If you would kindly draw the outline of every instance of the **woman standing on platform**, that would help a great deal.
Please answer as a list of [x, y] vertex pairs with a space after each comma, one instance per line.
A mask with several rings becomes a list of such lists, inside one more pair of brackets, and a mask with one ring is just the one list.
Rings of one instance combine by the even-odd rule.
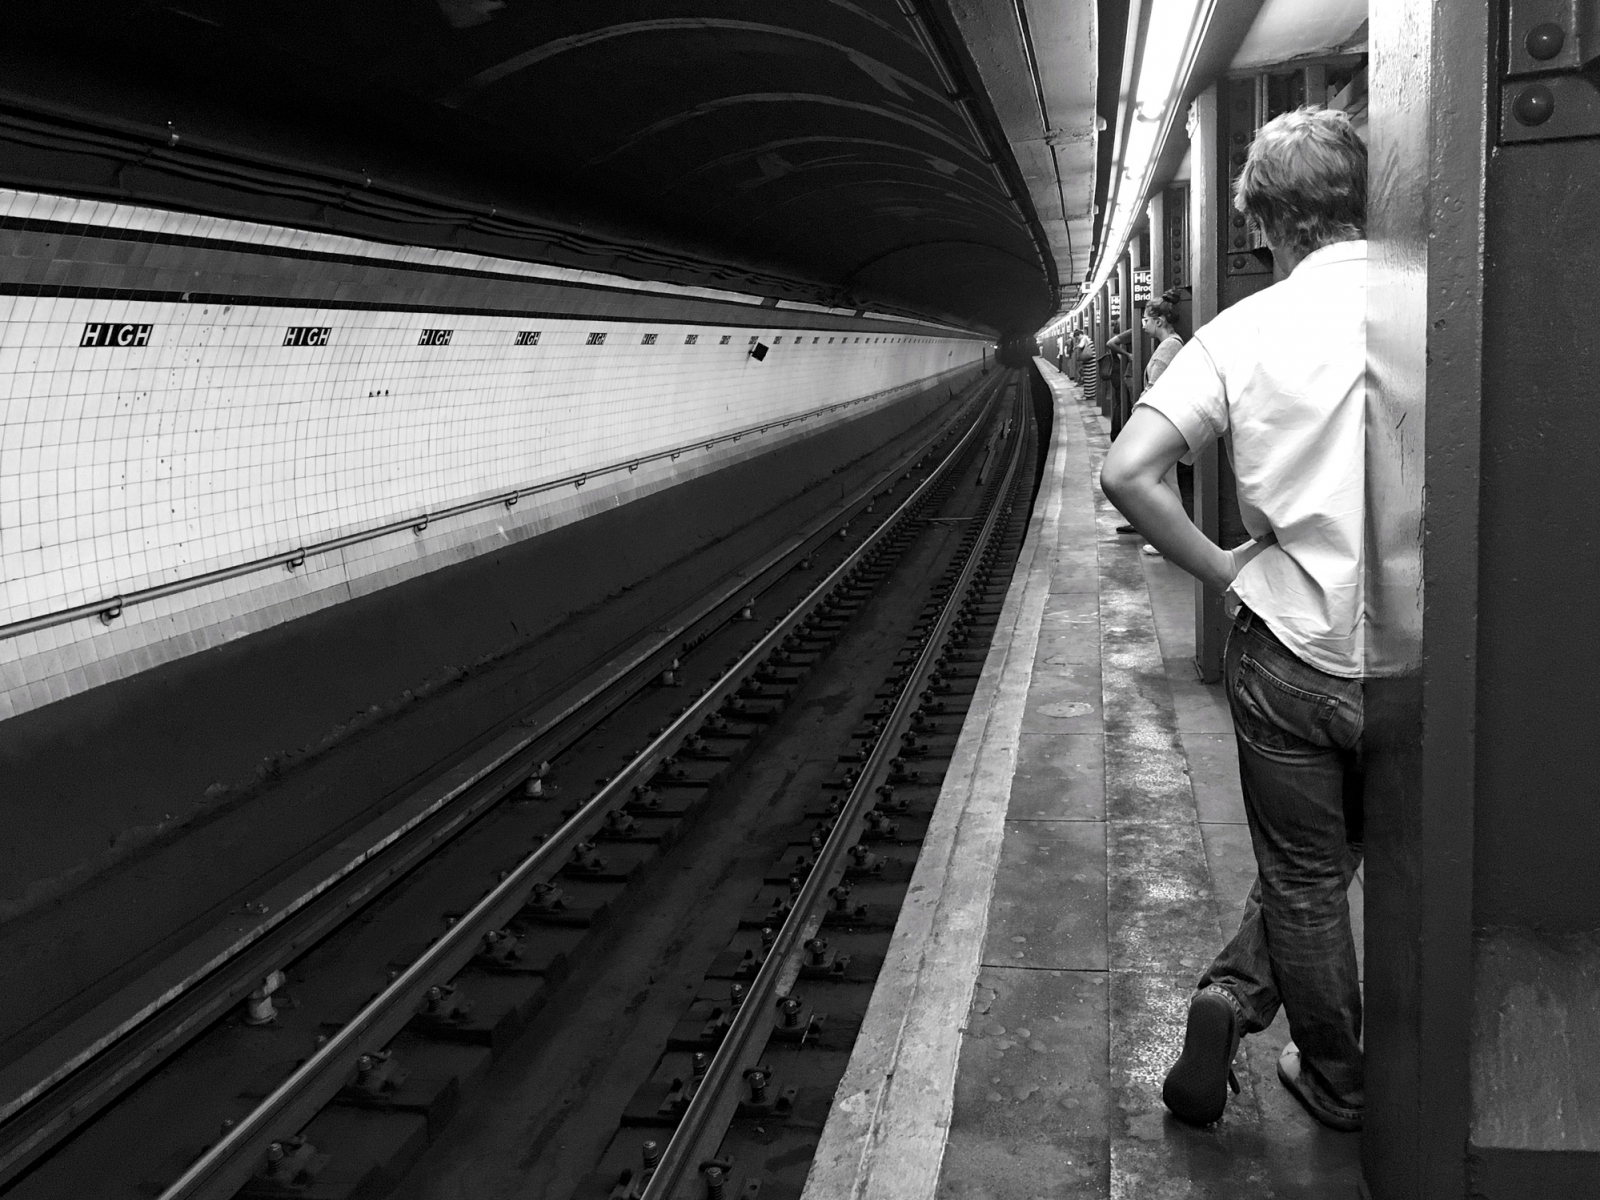
[[[1149, 303], [1145, 309], [1142, 322], [1144, 332], [1159, 342], [1145, 368], [1145, 389], [1153, 386], [1185, 343], [1176, 328], [1176, 306], [1180, 296], [1177, 289], [1168, 289], [1160, 299]], [[1130, 330], [1110, 340], [1107, 344], [1120, 355], [1128, 356], [1132, 334]], [[1181, 497], [1175, 465], [1161, 481]], [[1156, 557], [1160, 552], [1152, 545], [1146, 542], [1141, 549], [1145, 554]], [[1138, 532], [1132, 524], [1118, 526], [1117, 533], [1124, 534]]]
[[1157, 381], [1184, 344], [1183, 339], [1176, 329], [1176, 307], [1179, 297], [1178, 289], [1168, 289], [1160, 299], [1149, 303], [1145, 310], [1142, 323], [1143, 331], [1157, 341], [1157, 346], [1145, 368], [1145, 387], [1149, 388]]
[[1086, 404], [1096, 404], [1098, 399], [1098, 365], [1093, 342], [1085, 332], [1078, 335], [1079, 381]]

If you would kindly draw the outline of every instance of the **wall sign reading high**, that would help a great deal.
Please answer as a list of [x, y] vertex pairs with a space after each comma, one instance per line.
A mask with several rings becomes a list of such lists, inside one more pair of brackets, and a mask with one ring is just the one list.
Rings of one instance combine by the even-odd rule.
[[152, 324], [94, 322], [85, 324], [79, 347], [143, 347], [148, 345], [153, 328]]
[[[385, 304], [321, 304], [293, 281], [318, 254], [361, 255], [388, 271], [411, 270], [407, 252], [342, 237], [63, 200], [51, 211], [84, 230], [84, 261], [104, 265], [104, 246], [130, 232], [175, 239], [170, 257], [192, 277], [222, 286], [243, 252], [294, 295], [222, 302], [176, 298], [141, 265], [94, 294], [12, 295], [0, 333], [0, 595], [1, 719], [502, 546], [797, 439], [977, 369], [982, 344], [968, 336], [890, 336], [876, 319], [802, 314], [688, 295], [663, 306], [663, 285], [619, 281], [605, 313], [446, 310], [455, 283], [435, 267], [485, 269], [483, 260], [428, 254]], [[497, 288], [545, 279], [536, 265], [492, 261]], [[0, 218], [36, 202], [0, 188]], [[746, 338], [775, 346], [759, 366], [747, 353]], [[162, 589], [162, 604], [114, 600]], [[293, 245], [311, 258], [276, 259], [278, 245]], [[85, 266], [71, 256], [50, 260], [67, 272]], [[574, 308], [591, 307], [588, 290], [573, 289]], [[787, 329], [755, 324], [780, 314]], [[497, 502], [516, 491], [515, 509]]]

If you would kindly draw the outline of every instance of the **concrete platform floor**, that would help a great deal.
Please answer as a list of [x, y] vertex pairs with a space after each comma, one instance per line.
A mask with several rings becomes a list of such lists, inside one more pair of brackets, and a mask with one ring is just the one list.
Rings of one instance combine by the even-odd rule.
[[[1063, 636], [1091, 651], [1094, 633], [1115, 658], [1160, 660], [1160, 678], [1123, 666], [1137, 698], [1117, 700], [1126, 685], [1106, 680], [1095, 733], [1057, 733], [1067, 723], [1043, 710], [1024, 716], [1017, 782], [1059, 773], [1056, 806], [1043, 804], [1036, 786], [1013, 791], [976, 993], [963, 1044], [938, 1195], [953, 1200], [1208, 1197], [1349, 1200], [1357, 1194], [1359, 1134], [1336, 1134], [1313, 1121], [1277, 1080], [1277, 1057], [1289, 1035], [1286, 1018], [1242, 1045], [1241, 1093], [1212, 1130], [1196, 1130], [1173, 1120], [1160, 1103], [1160, 1083], [1182, 1040], [1182, 1015], [1193, 980], [1237, 924], [1256, 871], [1240, 790], [1232, 721], [1221, 686], [1199, 683], [1194, 665], [1194, 583], [1164, 558], [1141, 554], [1137, 537], [1113, 533], [1121, 518], [1096, 487], [1099, 627]], [[1129, 819], [1119, 819], [1114, 775], [1100, 790], [1069, 784], [1075, 773], [1091, 777], [1098, 762], [1134, 754], [1170, 732], [1178, 738], [1178, 769], [1188, 775], [1170, 819], [1198, 828], [1198, 839], [1156, 833], [1168, 818], [1125, 796]], [[1171, 922], [1146, 890], [1152, 868], [1195, 888], [1185, 899], [1207, 899], [1210, 913]], [[1063, 679], [1100, 675], [1088, 662], [1057, 662], [1041, 643], [1033, 691], [1053, 698]], [[1109, 444], [1105, 420], [1073, 399], [1058, 418], [1084, 413], [1092, 479]], [[1138, 565], [1136, 595], [1117, 595], [1118, 566]], [[1133, 924], [1177, 942], [1160, 946], [1125, 937]], [[1117, 710], [1143, 706], [1155, 711], [1148, 726]], [[1360, 882], [1349, 895], [1360, 939]], [[1211, 925], [1220, 935], [1194, 942], [1197, 925]]]
[[[1174, 1120], [1160, 1101], [1161, 1080], [1178, 1054], [1193, 984], [1237, 925], [1255, 870], [1239, 785], [1231, 719], [1221, 686], [1200, 684], [1193, 665], [1193, 590], [1187, 576], [1115, 529], [1123, 521], [1098, 488], [1098, 470], [1109, 444], [1107, 425], [1062, 375], [1041, 363], [1057, 399], [1049, 464], [973, 712], [985, 714], [963, 731], [894, 941], [807, 1182], [805, 1200], [850, 1196], [883, 1200], [1354, 1200], [1359, 1194], [1359, 1135], [1330, 1132], [1306, 1114], [1275, 1078], [1287, 1021], [1245, 1041], [1236, 1064], [1242, 1088], [1217, 1125], [1200, 1131]], [[1359, 877], [1350, 892], [1359, 940], [1362, 895]]]

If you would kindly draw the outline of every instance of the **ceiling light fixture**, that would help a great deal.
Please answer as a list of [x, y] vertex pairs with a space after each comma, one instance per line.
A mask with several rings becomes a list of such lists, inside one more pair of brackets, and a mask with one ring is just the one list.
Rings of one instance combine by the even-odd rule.
[[1142, 32], [1129, 92], [1125, 91], [1107, 203], [1107, 213], [1093, 275], [1081, 288], [1078, 304], [1041, 331], [1040, 338], [1054, 336], [1085, 309], [1110, 278], [1145, 210], [1154, 169], [1182, 107], [1198, 52], [1215, 10], [1217, 0], [1142, 0], [1139, 24], [1132, 27]]

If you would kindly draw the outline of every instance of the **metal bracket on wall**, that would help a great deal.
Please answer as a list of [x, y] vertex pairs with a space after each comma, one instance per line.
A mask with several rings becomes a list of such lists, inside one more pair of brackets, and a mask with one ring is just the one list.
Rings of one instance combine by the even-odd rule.
[[1271, 118], [1269, 77], [1264, 73], [1252, 77], [1230, 80], [1226, 89], [1224, 105], [1219, 106], [1222, 128], [1220, 135], [1225, 145], [1227, 157], [1227, 192], [1223, 202], [1228, 224], [1223, 243], [1226, 254], [1223, 265], [1227, 275], [1271, 275], [1273, 268], [1271, 256], [1259, 231], [1250, 228], [1244, 215], [1232, 208], [1232, 197], [1256, 131]]
[[1600, 0], [1507, 0], [1507, 34], [1500, 101], [1500, 142], [1507, 143], [1600, 137]]
[[1186, 288], [1190, 286], [1189, 213], [1189, 184], [1185, 182], [1169, 186], [1164, 192], [1162, 246], [1167, 257], [1165, 277], [1169, 288]]
[[1346, 110], [1366, 95], [1366, 60], [1364, 55], [1336, 54], [1317, 61], [1279, 64], [1247, 75], [1237, 75], [1226, 80], [1219, 97], [1220, 138], [1225, 159], [1228, 193], [1221, 201], [1226, 228], [1221, 231], [1222, 269], [1227, 278], [1274, 275], [1274, 260], [1261, 231], [1252, 228], [1244, 216], [1233, 209], [1231, 198], [1255, 135], [1270, 119], [1305, 105]]

